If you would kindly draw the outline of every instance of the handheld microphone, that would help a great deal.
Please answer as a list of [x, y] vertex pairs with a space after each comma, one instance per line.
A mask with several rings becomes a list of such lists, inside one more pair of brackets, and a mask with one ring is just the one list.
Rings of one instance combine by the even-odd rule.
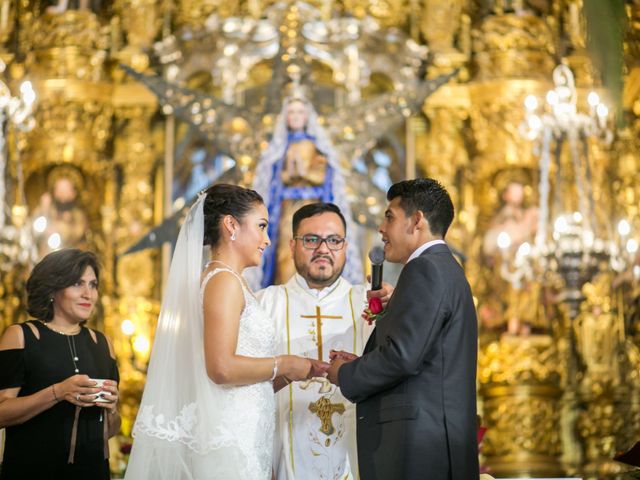
[[371, 290], [380, 290], [382, 287], [382, 282], [383, 264], [385, 256], [383, 248], [379, 246], [375, 246], [369, 251], [368, 256], [370, 261], [372, 265], [371, 280]]

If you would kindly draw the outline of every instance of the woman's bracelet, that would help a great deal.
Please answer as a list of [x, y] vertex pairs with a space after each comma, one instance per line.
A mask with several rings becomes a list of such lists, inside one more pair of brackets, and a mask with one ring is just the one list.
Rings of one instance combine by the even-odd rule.
[[56, 402], [59, 402], [59, 400], [57, 396], [55, 391], [54, 384], [51, 385], [51, 386], [54, 398]]
[[276, 356], [274, 356], [274, 363], [272, 375], [270, 379], [270, 381], [274, 381], [278, 373], [278, 357]]

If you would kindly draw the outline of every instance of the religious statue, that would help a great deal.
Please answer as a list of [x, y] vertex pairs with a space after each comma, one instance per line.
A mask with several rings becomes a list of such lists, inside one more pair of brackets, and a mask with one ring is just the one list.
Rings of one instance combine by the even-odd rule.
[[496, 273], [506, 280], [504, 290], [500, 296], [503, 307], [502, 321], [506, 326], [506, 333], [512, 335], [529, 335], [533, 328], [546, 327], [540, 323], [544, 321], [544, 292], [541, 285], [533, 279], [524, 276], [511, 278], [509, 270], [511, 264], [517, 262], [521, 247], [526, 243], [533, 245], [538, 224], [538, 208], [525, 206], [525, 184], [515, 180], [510, 180], [502, 192], [502, 207], [492, 219], [489, 227], [483, 238], [483, 253], [489, 265]]
[[483, 240], [483, 253], [488, 256], [494, 256], [499, 249], [498, 244], [498, 238], [502, 232], [509, 236], [510, 244], [506, 249], [511, 253], [515, 253], [523, 243], [533, 241], [537, 230], [538, 216], [538, 209], [534, 207], [524, 207], [525, 193], [525, 186], [517, 181], [510, 181], [502, 193], [503, 206], [493, 218]]
[[447, 52], [456, 51], [455, 41], [461, 25], [461, 17], [464, 10], [465, 0], [456, 0], [444, 2], [436, 0], [423, 0], [423, 14], [420, 27], [422, 33], [426, 39], [431, 50], [439, 52]]
[[[324, 129], [318, 124], [316, 111], [303, 95], [298, 94], [286, 98], [281, 112], [278, 116], [271, 141], [259, 160], [254, 177], [253, 188], [263, 196], [269, 212], [269, 234], [273, 246], [265, 253], [261, 272], [253, 272], [248, 275], [253, 283], [264, 287], [285, 282], [296, 272], [291, 257], [289, 243], [292, 233], [291, 223], [293, 212], [305, 204], [320, 201], [335, 203], [344, 212], [347, 223], [347, 236], [353, 238], [356, 228], [351, 216], [337, 153]], [[352, 240], [348, 245], [347, 260], [344, 276], [352, 282], [362, 282], [362, 270], [359, 253], [356, 248], [357, 242]]]
[[49, 173], [47, 182], [48, 190], [40, 198], [39, 203], [33, 213], [32, 218], [39, 255], [42, 256], [52, 250], [63, 247], [87, 248], [89, 244], [89, 224], [88, 217], [80, 202], [79, 190], [83, 187], [83, 177], [75, 168], [65, 166], [56, 168]]
[[621, 380], [619, 362], [616, 356], [620, 348], [620, 342], [624, 341], [624, 323], [620, 314], [616, 310], [615, 301], [611, 289], [613, 275], [609, 273], [603, 273], [583, 286], [582, 291], [586, 299], [581, 305], [580, 312], [574, 324], [578, 354], [585, 369], [585, 376], [590, 378], [586, 381], [601, 380], [615, 382]]

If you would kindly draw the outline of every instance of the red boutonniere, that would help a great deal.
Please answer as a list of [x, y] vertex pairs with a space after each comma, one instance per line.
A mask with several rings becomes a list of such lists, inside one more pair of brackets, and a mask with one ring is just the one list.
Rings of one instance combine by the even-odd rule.
[[384, 313], [384, 311], [381, 299], [378, 297], [371, 297], [368, 302], [368, 308], [364, 310], [368, 318], [367, 319], [368, 324], [371, 325], [375, 321], [376, 321], [379, 316]]

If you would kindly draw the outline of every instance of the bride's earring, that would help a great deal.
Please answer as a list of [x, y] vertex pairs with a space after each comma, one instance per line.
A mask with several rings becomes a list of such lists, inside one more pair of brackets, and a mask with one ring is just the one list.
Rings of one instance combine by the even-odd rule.
[[235, 241], [236, 239], [236, 232], [234, 231], [231, 236], [231, 238], [230, 236], [231, 241]]

